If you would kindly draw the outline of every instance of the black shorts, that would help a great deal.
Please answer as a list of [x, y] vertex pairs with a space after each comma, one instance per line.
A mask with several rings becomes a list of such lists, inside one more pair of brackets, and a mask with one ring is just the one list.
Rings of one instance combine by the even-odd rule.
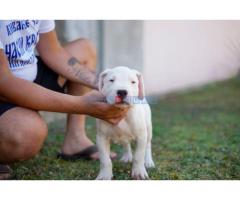
[[[64, 93], [65, 86], [66, 84], [62, 87], [58, 84], [58, 77], [59, 75], [53, 71], [44, 63], [40, 57], [36, 57], [38, 58], [37, 67], [37, 75], [35, 80], [34, 81], [35, 83], [40, 85], [46, 88], [57, 92]], [[7, 111], [15, 107], [17, 107], [17, 105], [11, 103], [7, 103], [3, 102], [5, 103], [0, 103], [0, 116]]]

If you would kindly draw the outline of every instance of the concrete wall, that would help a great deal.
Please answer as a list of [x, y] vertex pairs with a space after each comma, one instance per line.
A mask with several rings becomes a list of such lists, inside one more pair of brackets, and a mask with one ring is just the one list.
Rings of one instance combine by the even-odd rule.
[[145, 21], [143, 34], [144, 36], [144, 69], [145, 85], [146, 89], [149, 94], [156, 94], [167, 93], [171, 91], [197, 86], [211, 82], [232, 77], [237, 73], [240, 68], [240, 21]]
[[102, 36], [103, 44], [103, 67], [106, 68], [122, 65], [131, 67], [142, 71], [143, 63], [143, 21], [119, 20], [118, 21], [114, 20], [108, 20], [103, 22], [103, 38]]

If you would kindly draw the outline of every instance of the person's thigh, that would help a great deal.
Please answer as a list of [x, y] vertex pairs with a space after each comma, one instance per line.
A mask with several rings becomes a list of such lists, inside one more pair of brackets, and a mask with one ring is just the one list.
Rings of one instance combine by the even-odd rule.
[[47, 135], [47, 126], [46, 124], [37, 112], [29, 109], [19, 107], [15, 107], [2, 114], [0, 117], [0, 163], [10, 163], [23, 160], [26, 160], [31, 158], [38, 153], [41, 148], [44, 141]]

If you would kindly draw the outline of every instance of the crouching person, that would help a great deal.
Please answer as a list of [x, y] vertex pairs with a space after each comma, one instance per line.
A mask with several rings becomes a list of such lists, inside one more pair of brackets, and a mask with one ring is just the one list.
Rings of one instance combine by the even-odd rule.
[[[85, 115], [89, 115], [109, 122], [116, 125], [125, 115], [128, 109], [125, 107], [117, 107], [105, 103], [102, 94], [96, 90], [97, 86], [95, 73], [96, 59], [96, 51], [92, 44], [86, 39], [81, 39], [68, 43], [65, 47], [61, 46], [57, 38], [54, 28], [54, 21], [34, 20], [10, 21], [4, 20], [0, 22], [0, 179], [8, 178], [10, 170], [8, 164], [32, 158], [39, 152], [48, 133], [47, 125], [38, 113], [39, 110], [46, 111], [68, 113], [67, 128], [65, 135], [64, 142], [57, 158], [68, 160], [85, 159], [98, 159], [98, 155], [97, 148], [87, 136], [85, 129]], [[35, 48], [39, 52], [39, 57], [34, 54]], [[111, 153], [112, 158], [116, 156], [116, 153]]]

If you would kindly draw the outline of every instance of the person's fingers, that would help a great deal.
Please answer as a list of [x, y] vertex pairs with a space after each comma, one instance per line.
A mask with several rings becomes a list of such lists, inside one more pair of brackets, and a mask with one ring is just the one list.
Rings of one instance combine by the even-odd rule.
[[127, 113], [127, 110], [120, 110], [117, 112], [111, 114], [113, 114], [115, 118], [119, 118], [123, 116]]
[[126, 112], [121, 112], [121, 113], [117, 115], [110, 119], [114, 121], [113, 122], [119, 123], [117, 122], [119, 122], [126, 116]]
[[129, 109], [130, 107], [130, 105], [122, 104], [114, 104], [113, 106], [116, 108], [123, 110], [124, 109]]
[[129, 107], [119, 107], [121, 108], [117, 107], [114, 107], [114, 110], [118, 113], [127, 112], [129, 109]]
[[114, 119], [107, 119], [106, 121], [111, 124], [114, 125], [116, 125], [116, 120]]
[[99, 102], [98, 104], [102, 111], [100, 111], [105, 113], [103, 119], [108, 122], [114, 125], [118, 124], [126, 115], [127, 112], [129, 108], [129, 106], [123, 106], [117, 107], [113, 105], [110, 105], [105, 103], [101, 103]]
[[110, 119], [107, 121], [113, 125], [117, 125], [122, 119], [118, 119], [120, 118], [116, 119]]
[[123, 118], [126, 114], [128, 111], [128, 109], [121, 109], [123, 110], [119, 110], [119, 111], [115, 113], [115, 117], [119, 118]]
[[128, 109], [124, 109], [122, 110], [121, 110], [120, 114], [123, 115], [125, 115], [128, 111]]
[[120, 105], [117, 104], [111, 105], [104, 102], [99, 102], [99, 104], [103, 106], [103, 108], [107, 109], [105, 110], [109, 109], [117, 111], [122, 110], [127, 110], [131, 107], [128, 105], [124, 105], [118, 104]]
[[125, 114], [121, 114], [121, 115], [114, 116], [114, 119], [113, 117], [106, 120], [108, 122], [114, 125], [117, 125], [125, 116]]

